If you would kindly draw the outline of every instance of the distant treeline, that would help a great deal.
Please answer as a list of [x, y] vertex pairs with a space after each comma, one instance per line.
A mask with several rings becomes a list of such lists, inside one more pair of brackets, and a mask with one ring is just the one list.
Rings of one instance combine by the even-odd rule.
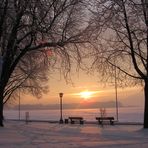
[[[63, 104], [63, 109], [84, 109], [99, 108], [111, 108], [116, 107], [116, 102], [114, 101], [109, 101], [107, 102], [97, 102], [81, 103], [75, 103], [67, 104]], [[28, 110], [45, 109], [59, 109], [60, 105], [58, 104], [46, 104], [48, 105], [37, 104], [33, 105], [35, 104], [25, 104], [27, 105], [22, 104], [21, 106], [20, 104], [21, 109], [23, 110], [30, 109]], [[118, 106], [120, 107], [124, 107], [123, 106], [121, 102], [118, 102]], [[18, 109], [18, 105], [17, 105], [13, 107], [10, 108], [13, 109]]]

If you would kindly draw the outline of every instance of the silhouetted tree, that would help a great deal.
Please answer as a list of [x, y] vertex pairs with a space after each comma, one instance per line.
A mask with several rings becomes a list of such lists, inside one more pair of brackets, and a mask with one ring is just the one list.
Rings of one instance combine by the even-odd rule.
[[[46, 93], [48, 88], [47, 84], [48, 78], [48, 73], [49, 67], [48, 60], [45, 55], [37, 52], [32, 52], [32, 54], [26, 54], [19, 62], [10, 77], [6, 87], [5, 86], [3, 104], [5, 104], [11, 101], [16, 100], [21, 92], [24, 93], [28, 93], [28, 92], [37, 97], [41, 97], [42, 95], [42, 93]], [[11, 99], [8, 98], [12, 97], [11, 98]]]
[[[24, 88], [26, 87], [28, 91], [35, 93], [42, 89], [39, 84], [43, 78], [45, 80], [46, 77], [41, 77], [42, 72], [39, 72], [39, 68], [41, 70], [42, 61], [40, 56], [47, 51], [52, 53], [55, 58], [62, 63], [61, 68], [63, 68], [65, 72], [64, 74], [67, 75], [71, 67], [70, 61], [73, 56], [78, 62], [81, 60], [80, 55], [79, 49], [77, 45], [80, 43], [85, 43], [88, 36], [85, 33], [85, 29], [87, 29], [88, 23], [83, 23], [87, 18], [83, 19], [85, 10], [82, 0], [14, 0], [1, 0], [0, 3], [0, 126], [3, 126], [3, 104], [9, 100], [10, 96], [12, 96], [15, 89], [18, 88]], [[49, 60], [48, 62], [55, 61], [53, 60]]]
[[127, 83], [126, 78], [131, 79], [129, 80], [134, 80], [134, 85], [143, 83], [144, 85], [145, 102], [144, 119], [144, 128], [148, 128], [148, 1], [146, 0], [99, 0], [95, 1], [92, 1], [90, 9], [92, 13], [92, 26], [94, 26], [96, 35], [97, 43], [94, 51], [95, 58], [93, 61], [92, 67], [95, 69], [99, 69], [99, 72], [103, 74], [103, 77], [108, 76], [114, 76], [115, 67], [118, 73], [118, 80], [120, 80]]

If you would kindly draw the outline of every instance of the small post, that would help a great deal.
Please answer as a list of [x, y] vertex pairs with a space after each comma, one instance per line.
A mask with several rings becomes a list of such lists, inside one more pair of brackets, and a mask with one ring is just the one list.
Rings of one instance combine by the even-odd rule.
[[29, 112], [26, 112], [25, 115], [25, 119], [27, 125], [29, 121]]

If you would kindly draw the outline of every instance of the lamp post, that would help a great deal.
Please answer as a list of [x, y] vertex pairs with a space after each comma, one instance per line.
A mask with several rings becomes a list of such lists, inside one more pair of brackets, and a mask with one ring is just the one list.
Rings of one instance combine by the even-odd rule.
[[116, 116], [118, 122], [118, 100], [117, 89], [117, 85], [116, 72], [116, 66], [115, 69], [115, 92], [116, 104]]
[[19, 115], [19, 121], [20, 119], [20, 90], [19, 93], [19, 103], [18, 107]]
[[65, 93], [59, 93], [60, 101], [60, 119], [59, 123], [63, 123], [62, 110], [62, 102], [63, 94]]

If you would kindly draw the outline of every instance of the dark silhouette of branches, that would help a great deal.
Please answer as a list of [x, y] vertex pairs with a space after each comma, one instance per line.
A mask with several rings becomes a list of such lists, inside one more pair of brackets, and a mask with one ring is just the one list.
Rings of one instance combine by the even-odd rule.
[[92, 23], [95, 27], [96, 37], [97, 41], [96, 42], [95, 49], [93, 52], [93, 57], [95, 54], [95, 60], [93, 61], [92, 68], [95, 69], [99, 69], [102, 74], [106, 80], [111, 79], [111, 77], [114, 77], [114, 73], [115, 67], [118, 72], [117, 79], [128, 85], [132, 79], [133, 85], [138, 84], [142, 82], [144, 84], [145, 100], [145, 104], [144, 127], [148, 129], [148, 115], [147, 117], [148, 111], [148, 74], [148, 2], [145, 0], [138, 1], [130, 0], [99, 0], [94, 2], [96, 7], [91, 7], [93, 8], [91, 11], [93, 16], [92, 19]]

